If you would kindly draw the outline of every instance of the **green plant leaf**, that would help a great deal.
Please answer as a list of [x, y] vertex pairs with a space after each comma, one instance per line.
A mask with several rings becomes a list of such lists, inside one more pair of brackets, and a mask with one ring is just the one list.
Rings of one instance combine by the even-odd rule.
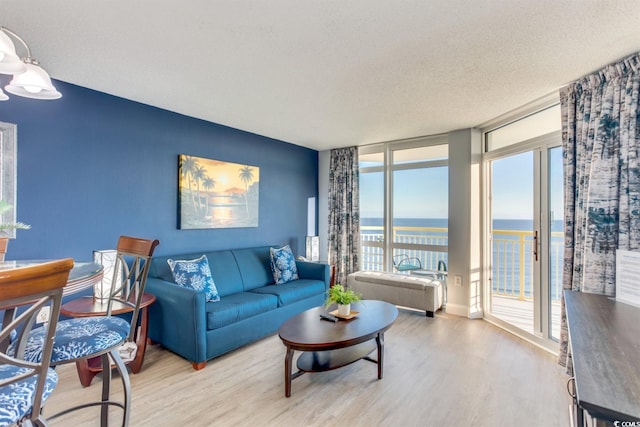
[[[21, 222], [17, 222], [15, 223], [0, 223], [0, 231], [4, 230], [21, 229], [31, 229], [30, 225], [25, 224]], [[4, 200], [0, 200], [0, 216], [9, 211], [13, 207]]]
[[326, 306], [336, 303], [341, 305], [348, 304], [362, 300], [361, 299], [361, 294], [355, 293], [353, 290], [345, 288], [342, 284], [336, 284], [327, 291], [327, 299], [325, 303]]

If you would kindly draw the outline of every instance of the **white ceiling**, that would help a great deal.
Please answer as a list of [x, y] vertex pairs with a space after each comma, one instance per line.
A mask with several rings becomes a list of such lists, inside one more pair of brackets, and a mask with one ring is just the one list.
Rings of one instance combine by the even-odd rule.
[[0, 0], [0, 24], [20, 34], [30, 45], [33, 55], [54, 78], [165, 109], [319, 150], [435, 134], [475, 126], [552, 92], [562, 86], [609, 63], [640, 50], [640, 0], [191, 0], [179, 2], [174, 0]]

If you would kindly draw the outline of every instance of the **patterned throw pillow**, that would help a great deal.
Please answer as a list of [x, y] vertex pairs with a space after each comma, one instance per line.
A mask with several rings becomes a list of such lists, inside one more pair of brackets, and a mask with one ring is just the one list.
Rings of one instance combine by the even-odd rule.
[[281, 248], [270, 248], [271, 262], [271, 267], [274, 279], [276, 285], [283, 284], [290, 281], [299, 279], [295, 259], [290, 247], [287, 245]]
[[207, 256], [203, 254], [201, 257], [193, 260], [176, 260], [168, 259], [167, 261], [171, 269], [175, 282], [184, 287], [191, 288], [198, 291], [204, 291], [206, 294], [206, 301], [219, 301], [220, 299], [218, 292], [211, 274]]

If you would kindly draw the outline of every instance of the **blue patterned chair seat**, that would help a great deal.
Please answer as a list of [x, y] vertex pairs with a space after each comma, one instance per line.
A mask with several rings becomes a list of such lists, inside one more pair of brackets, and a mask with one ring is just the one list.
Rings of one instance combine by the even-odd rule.
[[[10, 341], [13, 342], [17, 337], [18, 336], [17, 331], [13, 330], [10, 333]], [[0, 331], [2, 328], [2, 324], [0, 321]]]
[[[97, 356], [108, 351], [124, 341], [129, 334], [130, 326], [127, 321], [118, 317], [110, 317], [101, 316], [95, 317], [76, 318], [58, 321], [50, 364], [67, 363], [71, 360]], [[40, 360], [45, 331], [42, 327], [31, 332], [24, 354], [25, 360], [34, 361]], [[9, 355], [14, 353], [13, 344], [9, 350]]]
[[[30, 413], [33, 402], [36, 385], [37, 381], [37, 377], [33, 376], [20, 381], [1, 387], [0, 388], [0, 422], [0, 427], [12, 425]], [[48, 371], [43, 394], [43, 403], [47, 399], [54, 389], [59, 378], [53, 369], [49, 368]], [[0, 379], [10, 378], [22, 373], [30, 371], [28, 368], [21, 368], [11, 365], [0, 365]]]

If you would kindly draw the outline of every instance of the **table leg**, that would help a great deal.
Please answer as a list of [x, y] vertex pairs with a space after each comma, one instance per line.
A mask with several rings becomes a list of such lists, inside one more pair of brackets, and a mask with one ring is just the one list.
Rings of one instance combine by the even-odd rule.
[[100, 357], [90, 359], [93, 365], [100, 366], [96, 369], [90, 369], [89, 359], [81, 359], [76, 362], [76, 366], [78, 375], [80, 382], [83, 387], [87, 387], [91, 385], [92, 380], [101, 370], [101, 366]]
[[292, 363], [294, 352], [291, 348], [287, 347], [287, 353], [286, 351], [284, 370], [285, 368], [285, 396], [289, 398], [291, 394], [292, 372]]
[[146, 350], [148, 329], [149, 315], [147, 307], [143, 307], [140, 312], [141, 322], [136, 334], [135, 339], [137, 346], [137, 350], [136, 355], [134, 359], [131, 363], [131, 368], [133, 373], [136, 374], [141, 370]]
[[378, 369], [378, 379], [382, 379], [383, 377], [383, 373], [384, 351], [384, 335], [383, 333], [379, 333], [376, 338], [377, 349]]

